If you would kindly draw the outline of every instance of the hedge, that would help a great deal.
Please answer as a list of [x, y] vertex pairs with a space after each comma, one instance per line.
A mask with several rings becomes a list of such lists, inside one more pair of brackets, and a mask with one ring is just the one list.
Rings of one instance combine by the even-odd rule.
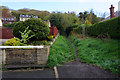
[[120, 16], [118, 17], [117, 17], [104, 21], [97, 23], [91, 26], [90, 25], [89, 31], [90, 32], [88, 32], [90, 36], [98, 36], [99, 34], [108, 35], [112, 38], [120, 38], [120, 19], [119, 21], [120, 17]]
[[50, 32], [49, 27], [44, 21], [43, 21], [40, 19], [30, 18], [32, 19], [29, 19], [23, 22], [24, 21], [20, 22], [17, 22], [13, 27], [13, 35], [18, 38], [21, 38], [20, 30], [22, 32], [24, 32], [27, 27], [29, 26], [29, 30], [31, 30], [30, 36], [31, 35], [36, 35], [30, 39], [33, 40], [42, 40], [46, 39], [49, 34], [49, 30]]

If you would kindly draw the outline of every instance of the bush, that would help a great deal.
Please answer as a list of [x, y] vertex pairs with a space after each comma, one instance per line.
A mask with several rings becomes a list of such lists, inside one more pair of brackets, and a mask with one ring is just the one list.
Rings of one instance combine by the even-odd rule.
[[45, 40], [41, 41], [34, 41], [30, 42], [30, 45], [49, 45], [49, 42]]
[[53, 37], [53, 35], [49, 35], [51, 36], [47, 36], [48, 40], [52, 41]]
[[[84, 24], [80, 25], [72, 30], [74, 31], [74, 32], [79, 34], [83, 34], [83, 31], [86, 36], [87, 35], [89, 31], [88, 31], [90, 26], [92, 25], [89, 24]], [[84, 29], [85, 30], [83, 30], [83, 29]]]
[[74, 24], [72, 25], [66, 29], [66, 33], [68, 37], [70, 33], [72, 31], [73, 31], [74, 28], [79, 26], [76, 24]]
[[56, 26], [60, 33], [60, 34], [64, 35], [62, 34], [65, 34], [65, 32], [68, 26], [69, 27], [71, 24], [76, 23], [78, 22], [78, 18], [76, 16], [69, 14], [58, 13], [54, 13], [52, 14], [51, 14], [49, 18], [52, 26]]
[[119, 28], [120, 24], [120, 23], [118, 19], [120, 18], [116, 17], [102, 22], [97, 23], [91, 26], [89, 30], [89, 35], [94, 36], [98, 36], [99, 34], [108, 35], [113, 38], [120, 38], [120, 26]]
[[2, 45], [9, 46], [21, 46], [25, 45], [16, 39], [18, 38], [12, 38], [8, 40]]
[[29, 26], [29, 30], [31, 30], [31, 34], [30, 32], [29, 36], [34, 35], [36, 35], [29, 40], [42, 40], [46, 39], [49, 33], [49, 28], [47, 24], [43, 21], [40, 19], [30, 18], [32, 19], [29, 19], [23, 22], [18, 22], [14, 25], [13, 30], [13, 34], [16, 38], [17, 37], [21, 39], [21, 35], [20, 32], [24, 32], [27, 27]]
[[12, 27], [16, 24], [14, 23], [10, 23], [12, 24], [3, 24], [4, 27]]

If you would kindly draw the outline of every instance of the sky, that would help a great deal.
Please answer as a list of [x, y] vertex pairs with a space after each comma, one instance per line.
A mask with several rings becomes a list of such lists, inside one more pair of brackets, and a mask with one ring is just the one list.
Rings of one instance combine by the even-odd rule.
[[109, 11], [109, 9], [112, 3], [115, 8], [115, 11], [119, 10], [118, 9], [118, 3], [120, 0], [2, 0], [2, 1], [0, 0], [1, 4], [0, 2], [0, 5], [4, 6], [8, 6], [8, 8], [15, 10], [26, 8], [34, 9], [39, 10], [43, 10], [43, 11], [45, 10], [50, 12], [54, 11], [58, 12], [56, 11], [66, 12], [70, 11], [70, 12], [74, 11], [77, 14], [79, 14], [79, 12], [90, 11], [92, 8], [94, 12], [94, 13], [98, 15], [98, 16], [102, 16], [104, 12], [105, 13], [106, 11], [106, 17], [109, 16], [110, 9]]

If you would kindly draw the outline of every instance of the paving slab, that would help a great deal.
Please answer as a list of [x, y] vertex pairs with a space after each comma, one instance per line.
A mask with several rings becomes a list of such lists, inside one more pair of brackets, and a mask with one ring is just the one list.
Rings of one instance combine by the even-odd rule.
[[105, 70], [99, 68], [95, 66], [89, 65], [84, 63], [76, 62], [69, 62], [71, 63], [62, 64], [64, 65], [60, 66], [57, 67], [58, 71], [59, 78], [119, 78], [117, 76], [105, 71]]

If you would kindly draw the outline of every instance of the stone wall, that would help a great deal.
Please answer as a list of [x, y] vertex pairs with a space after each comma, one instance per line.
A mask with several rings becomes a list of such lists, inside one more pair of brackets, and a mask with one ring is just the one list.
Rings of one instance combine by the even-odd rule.
[[45, 48], [40, 48], [34, 49], [36, 48], [30, 49], [4, 49], [3, 52], [4, 56], [3, 54], [4, 61], [3, 59], [3, 64], [10, 65], [19, 65], [23, 64], [21, 65], [26, 64], [35, 64], [39, 65], [37, 64], [44, 65], [47, 63], [49, 52], [49, 47], [43, 47]]

